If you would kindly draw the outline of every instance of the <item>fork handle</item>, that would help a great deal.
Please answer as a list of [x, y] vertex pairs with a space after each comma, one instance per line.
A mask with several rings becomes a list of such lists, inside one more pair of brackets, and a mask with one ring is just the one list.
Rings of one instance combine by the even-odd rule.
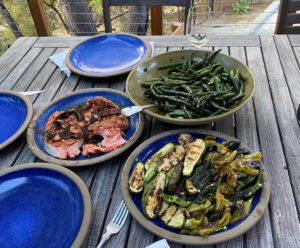
[[97, 247], [97, 248], [101, 248], [106, 241], [110, 238], [111, 234], [108, 232], [106, 232], [102, 237], [102, 238], [100, 242]]

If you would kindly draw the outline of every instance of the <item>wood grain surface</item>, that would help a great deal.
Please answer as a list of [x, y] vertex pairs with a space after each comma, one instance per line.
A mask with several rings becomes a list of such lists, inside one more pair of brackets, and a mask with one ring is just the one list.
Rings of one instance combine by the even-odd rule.
[[[222, 53], [235, 57], [243, 63], [248, 65], [256, 80], [256, 87], [253, 99], [234, 115], [216, 123], [199, 126], [199, 128], [212, 129], [236, 137], [256, 151], [262, 151], [265, 166], [270, 176], [271, 184], [271, 197], [269, 207], [258, 223], [250, 230], [242, 236], [227, 242], [205, 248], [260, 247], [286, 247], [293, 248], [300, 247], [300, 227], [299, 223], [300, 201], [300, 135], [299, 124], [296, 118], [295, 112], [300, 102], [300, 73], [299, 69], [300, 55], [300, 35], [252, 36], [214, 36], [208, 44], [202, 49], [211, 50], [222, 49]], [[79, 89], [102, 87], [125, 91], [125, 83], [127, 75], [110, 78], [94, 79], [86, 78], [73, 74], [68, 78], [47, 58], [53, 54], [64, 50], [87, 37], [64, 37], [58, 38], [43, 37], [39, 38], [19, 38], [0, 59], [0, 89], [8, 89], [17, 91], [36, 90], [45, 90], [45, 93], [29, 97], [33, 104], [35, 112], [52, 100]], [[91, 225], [83, 247], [96, 247], [121, 200], [120, 177], [123, 166], [128, 156], [141, 142], [158, 133], [180, 127], [171, 125], [146, 117], [146, 125], [142, 135], [136, 144], [123, 154], [106, 162], [89, 167], [72, 169], [87, 185], [91, 194], [93, 209]], [[104, 247], [137, 248], [144, 247], [160, 239], [142, 227], [129, 215], [124, 226], [118, 234], [111, 237]], [[24, 134], [0, 153], [0, 170], [14, 165], [39, 161], [31, 152], [26, 143], [26, 137]], [[185, 36], [170, 37], [158, 36], [150, 36], [146, 39], [155, 42], [155, 55], [169, 51], [192, 48]], [[192, 247], [168, 242], [172, 248], [190, 248]]]

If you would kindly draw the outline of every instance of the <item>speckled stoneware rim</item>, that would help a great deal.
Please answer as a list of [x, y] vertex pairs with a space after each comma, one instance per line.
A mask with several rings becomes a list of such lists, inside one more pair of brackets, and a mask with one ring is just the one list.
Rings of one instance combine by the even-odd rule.
[[19, 171], [24, 169], [37, 168], [47, 169], [59, 172], [67, 177], [72, 181], [73, 181], [78, 188], [81, 194], [83, 202], [83, 212], [82, 221], [78, 232], [74, 241], [73, 242], [71, 247], [75, 248], [80, 247], [85, 239], [87, 233], [89, 228], [91, 217], [92, 208], [91, 203], [91, 198], [87, 187], [80, 177], [70, 170], [54, 164], [44, 163], [30, 163], [24, 164], [14, 166], [0, 171], [0, 176], [11, 173], [12, 172]]
[[[138, 146], [129, 157], [124, 166], [121, 177], [121, 190], [124, 201], [132, 216], [145, 228], [156, 235], [174, 242], [189, 245], [212, 245], [232, 239], [244, 233], [254, 226], [262, 216], [268, 204], [270, 196], [270, 183], [268, 174], [265, 169], [264, 165], [262, 163], [262, 168], [264, 172], [263, 177], [263, 186], [259, 203], [257, 205], [251, 214], [239, 225], [227, 231], [209, 236], [206, 238], [199, 236], [195, 236], [183, 235], [171, 232], [159, 227], [148, 220], [137, 208], [131, 198], [128, 186], [128, 181], [130, 169], [135, 159], [142, 150], [150, 144], [159, 139], [166, 136], [178, 133], [192, 133], [190, 132], [208, 134], [223, 138], [227, 140], [238, 140], [233, 137], [217, 132], [208, 130], [198, 129], [178, 129], [159, 134], [150, 138]], [[250, 151], [252, 150], [243, 144], [240, 145]]]
[[[75, 73], [80, 75], [83, 76], [97, 78], [101, 78], [115, 76], [127, 73], [151, 56], [152, 52], [152, 50], [151, 46], [147, 40], [139, 36], [133, 34], [123, 33], [106, 33], [108, 34], [103, 34], [92, 36], [92, 37], [78, 43], [73, 46], [73, 47], [69, 49], [65, 58], [65, 62], [68, 68]], [[141, 61], [137, 64], [130, 67], [126, 69], [115, 72], [109, 73], [90, 73], [79, 70], [72, 65], [70, 61], [70, 56], [74, 49], [76, 48], [83, 43], [89, 40], [94, 39], [101, 36], [108, 36], [111, 35], [118, 35], [131, 36], [136, 38], [142, 41], [145, 45], [147, 47], [147, 51], [145, 55]]]
[[15, 133], [8, 139], [1, 144], [0, 145], [0, 150], [1, 150], [12, 143], [14, 141], [23, 133], [29, 124], [32, 118], [33, 114], [33, 106], [30, 100], [25, 96], [20, 93], [14, 91], [6, 90], [0, 90], [0, 93], [2, 93], [14, 95], [20, 98], [25, 102], [27, 109], [27, 115], [23, 123], [16, 133]]
[[[155, 113], [150, 110], [154, 108], [145, 109], [144, 112], [157, 119], [164, 122], [184, 126], [197, 125], [211, 123], [211, 122], [226, 118], [227, 116], [231, 115], [237, 111], [245, 105], [252, 97], [254, 93], [255, 85], [255, 79], [247, 66], [238, 60], [232, 57], [222, 53], [219, 53], [216, 58], [217, 60], [219, 56], [223, 56], [232, 61], [233, 61], [246, 69], [250, 79], [247, 81], [251, 81], [254, 83], [245, 87], [251, 87], [249, 95], [244, 97], [242, 101], [239, 105], [234, 107], [234, 108], [227, 112], [222, 114], [210, 117], [206, 117], [195, 119], [182, 119], [172, 118], [166, 117], [160, 114]], [[177, 53], [188, 55], [192, 53], [202, 52], [213, 53], [213, 51], [201, 50], [186, 49], [182, 50], [179, 50], [163, 53], [150, 58], [146, 60], [134, 68], [129, 74], [126, 81], [126, 91], [128, 94], [131, 101], [136, 105], [142, 105], [135, 100], [134, 92], [129, 92], [129, 84], [132, 79], [133, 75], [138, 68], [142, 68], [145, 64], [158, 59], [161, 57], [168, 56], [173, 57], [171, 56]], [[143, 98], [147, 99], [146, 97]], [[172, 61], [175, 62], [177, 61]]]
[[39, 111], [33, 118], [27, 130], [27, 141], [28, 145], [31, 150], [37, 157], [46, 162], [52, 163], [67, 167], [72, 167], [87, 166], [100, 163], [110, 159], [122, 153], [134, 144], [140, 136], [142, 134], [144, 126], [145, 118], [143, 114], [139, 112], [139, 121], [138, 126], [134, 134], [128, 139], [124, 145], [109, 153], [102, 155], [98, 157], [90, 158], [83, 160], [64, 160], [56, 158], [51, 156], [39, 149], [35, 141], [34, 136], [34, 132], [33, 127], [35, 127], [36, 123], [39, 118], [49, 107], [66, 98], [74, 95], [86, 92], [94, 92], [99, 91], [99, 95], [101, 96], [101, 92], [105, 91], [106, 92], [110, 92], [118, 94], [128, 98], [128, 95], [125, 93], [117, 90], [106, 88], [93, 88], [89, 89], [79, 90], [78, 91], [71, 93], [59, 98], [51, 102], [39, 110]]

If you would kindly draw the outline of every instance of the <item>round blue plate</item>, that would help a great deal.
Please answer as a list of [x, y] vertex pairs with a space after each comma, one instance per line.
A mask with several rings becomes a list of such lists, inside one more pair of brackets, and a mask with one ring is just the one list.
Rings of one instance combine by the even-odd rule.
[[86, 103], [88, 99], [93, 99], [97, 96], [102, 96], [112, 101], [122, 108], [134, 105], [129, 99], [125, 93], [112, 89], [92, 88], [94, 89], [89, 89], [77, 91], [55, 100], [51, 102], [40, 110], [33, 118], [27, 132], [27, 140], [29, 147], [35, 155], [44, 161], [65, 166], [87, 166], [105, 161], [120, 154], [130, 147], [140, 136], [143, 130], [144, 122], [144, 118], [142, 114], [135, 114], [129, 117], [128, 116], [129, 124], [129, 128], [125, 132], [125, 136], [126, 144], [111, 152], [90, 157], [86, 157], [82, 155], [77, 156], [75, 159], [70, 159], [64, 160], [53, 157], [47, 153], [44, 147], [44, 137], [36, 133], [33, 129], [34, 126], [39, 130], [45, 130], [45, 126], [51, 114], [57, 111], [65, 110], [78, 105]]
[[[195, 245], [205, 245], [218, 243], [235, 237], [246, 231], [258, 221], [268, 204], [270, 193], [270, 183], [266, 172], [264, 169], [264, 183], [262, 191], [255, 195], [250, 212], [245, 218], [227, 226], [226, 228], [212, 234], [205, 238], [188, 234], [180, 234], [180, 230], [167, 227], [159, 217], [153, 220], [146, 219], [143, 214], [141, 203], [141, 194], [133, 194], [129, 192], [128, 185], [128, 181], [131, 174], [136, 163], [139, 162], [145, 163], [152, 155], [169, 142], [176, 144], [178, 144], [178, 136], [182, 133], [187, 133], [191, 134], [193, 138], [205, 138], [206, 135], [213, 135], [217, 137], [216, 142], [221, 143], [226, 140], [236, 140], [235, 138], [211, 131], [206, 130], [188, 129], [181, 129], [179, 130], [174, 130], [157, 135], [142, 143], [132, 154], [127, 161], [122, 172], [121, 183], [122, 194], [125, 202], [130, 212], [144, 227], [158, 235], [176, 242]], [[251, 149], [242, 144], [240, 147]]]
[[79, 247], [83, 241], [88, 229], [91, 212], [91, 201], [88, 190], [80, 178], [72, 172], [62, 167], [54, 165], [41, 163], [43, 164], [31, 164], [16, 166], [0, 172], [0, 248], [23, 247], [32, 248], [37, 247], [52, 248], [61, 247]]
[[21, 135], [28, 125], [32, 117], [33, 113], [33, 109], [30, 100], [26, 97], [16, 92], [12, 91], [0, 91], [0, 150], [15, 140], [19, 136]]
[[151, 47], [147, 41], [140, 37], [130, 34], [103, 34], [101, 35], [95, 36], [79, 43], [68, 51], [65, 61], [70, 70], [81, 75], [91, 77], [105, 77], [119, 75], [130, 71], [135, 66], [151, 55]]

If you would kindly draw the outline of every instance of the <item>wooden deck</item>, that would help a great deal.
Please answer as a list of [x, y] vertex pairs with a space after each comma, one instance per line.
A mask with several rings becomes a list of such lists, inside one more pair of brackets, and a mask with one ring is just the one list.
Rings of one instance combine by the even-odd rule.
[[[215, 49], [222, 48], [223, 52], [236, 58], [248, 65], [256, 80], [256, 89], [253, 99], [244, 107], [233, 116], [210, 125], [201, 126], [201, 128], [212, 129], [234, 136], [255, 150], [262, 152], [265, 166], [270, 176], [271, 184], [271, 197], [269, 207], [258, 224], [245, 234], [231, 241], [214, 246], [218, 248], [233, 247], [300, 247], [300, 227], [299, 222], [300, 200], [300, 131], [299, 124], [296, 118], [296, 110], [300, 102], [300, 72], [299, 68], [300, 54], [300, 35], [292, 36], [283, 35], [271, 36], [220, 36], [212, 37], [210, 42], [205, 49]], [[47, 57], [69, 47], [85, 37], [63, 38], [19, 38], [0, 59], [0, 89], [8, 89], [17, 91], [36, 90], [45, 90], [46, 93], [36, 96], [30, 96], [35, 112], [53, 99], [76, 90], [95, 87], [107, 87], [124, 91], [126, 75], [114, 78], [98, 79], [92, 79], [80, 77], [74, 74], [68, 79]], [[81, 177], [89, 188], [93, 204], [92, 222], [84, 247], [96, 247], [121, 198], [119, 182], [122, 167], [133, 148], [123, 154], [107, 162], [85, 168], [71, 169]], [[119, 234], [112, 236], [105, 247], [122, 248], [144, 247], [159, 239], [144, 229], [133, 219], [129, 217]], [[11, 145], [0, 152], [0, 169], [24, 163], [39, 162], [29, 149], [26, 143], [25, 133]], [[155, 54], [191, 47], [186, 38], [182, 36], [162, 37], [156, 36], [146, 38], [155, 42]], [[147, 117], [146, 127], [142, 136], [134, 147], [144, 140], [160, 132], [178, 127], [165, 124]], [[182, 248], [182, 245], [170, 243], [171, 247]]]

